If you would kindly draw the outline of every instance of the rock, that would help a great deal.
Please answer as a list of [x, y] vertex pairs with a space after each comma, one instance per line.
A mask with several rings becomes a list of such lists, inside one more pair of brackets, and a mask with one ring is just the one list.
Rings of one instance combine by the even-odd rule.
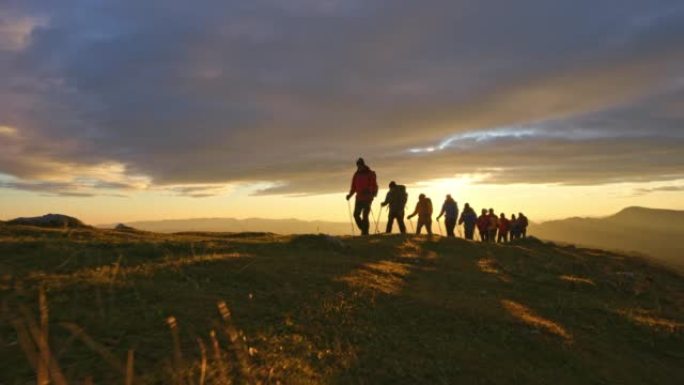
[[90, 226], [85, 225], [83, 222], [76, 218], [60, 214], [49, 214], [39, 217], [35, 217], [17, 218], [6, 222], [7, 225], [18, 225], [33, 226], [55, 228], [90, 228]]
[[129, 232], [135, 232], [140, 231], [134, 228], [121, 223], [114, 227], [114, 230], [118, 231]]

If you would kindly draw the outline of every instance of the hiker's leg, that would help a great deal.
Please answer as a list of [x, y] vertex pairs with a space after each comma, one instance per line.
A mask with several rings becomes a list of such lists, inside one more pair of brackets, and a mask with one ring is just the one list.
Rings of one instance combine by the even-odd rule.
[[363, 218], [362, 217], [363, 227], [363, 233], [368, 236], [370, 227], [370, 222], [369, 218], [371, 202], [365, 202], [364, 206], [362, 210], [362, 214]]
[[363, 222], [362, 214], [363, 208], [363, 202], [361, 202], [357, 200], [355, 203], [353, 216], [356, 224], [359, 229], [363, 232], [363, 227], [364, 229]]
[[474, 236], [474, 227], [471, 227], [465, 226], [465, 233], [466, 239], [471, 240], [473, 240]]
[[454, 228], [455, 230], [456, 220], [454, 219], [446, 219], [445, 222], [445, 224], [447, 232], [447, 236], [450, 237], [455, 237]]
[[392, 234], [393, 223], [395, 219], [395, 214], [390, 210], [389, 214], [388, 215], [388, 221], [386, 227], [386, 233], [390, 234], [391, 232]]
[[406, 234], [406, 228], [404, 220], [404, 211], [400, 211], [402, 212], [397, 213], [397, 218], [396, 216], [397, 221], [400, 231], [402, 234]]

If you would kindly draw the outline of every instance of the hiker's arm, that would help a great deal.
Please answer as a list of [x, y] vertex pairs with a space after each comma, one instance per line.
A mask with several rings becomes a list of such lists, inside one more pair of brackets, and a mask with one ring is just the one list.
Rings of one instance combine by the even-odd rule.
[[354, 194], [356, 192], [355, 187], [355, 181], [356, 173], [352, 178], [351, 184], [349, 192], [346, 197], [347, 200], [349, 200]]
[[390, 193], [389, 191], [386, 195], [385, 199], [381, 204], [381, 206], [385, 206], [389, 204]]
[[413, 217], [418, 213], [419, 209], [419, 207], [420, 203], [419, 202], [416, 206], [416, 207], [413, 213], [408, 216], [407, 218], [409, 218], [409, 219]]
[[443, 204], [443, 205], [439, 214], [436, 219], [439, 220], [445, 212], [446, 210], [446, 204]]

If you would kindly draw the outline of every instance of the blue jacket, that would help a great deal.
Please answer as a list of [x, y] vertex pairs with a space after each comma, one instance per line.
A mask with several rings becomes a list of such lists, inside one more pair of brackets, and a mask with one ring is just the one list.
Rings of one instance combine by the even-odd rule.
[[458, 217], [458, 207], [457, 203], [453, 200], [446, 200], [443, 205], [440, 213], [439, 216], [444, 215], [447, 219], [451, 219], [456, 220]]
[[465, 226], [470, 227], [474, 227], [477, 221], [478, 217], [476, 213], [472, 210], [467, 210], [462, 213], [459, 222], [465, 224]]

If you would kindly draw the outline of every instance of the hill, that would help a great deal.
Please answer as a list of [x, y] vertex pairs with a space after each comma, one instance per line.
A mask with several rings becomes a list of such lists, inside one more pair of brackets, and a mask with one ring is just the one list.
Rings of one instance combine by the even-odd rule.
[[[282, 234], [302, 234], [323, 233], [337, 235], [349, 235], [351, 231], [349, 223], [345, 223], [321, 221], [306, 221], [294, 219], [270, 219], [252, 218], [246, 219], [224, 218], [197, 218], [195, 219], [183, 219], [131, 222], [126, 225], [142, 230], [163, 233], [172, 233], [193, 231], [208, 232], [268, 232]], [[112, 228], [114, 225], [101, 225], [100, 228]]]
[[656, 260], [684, 271], [684, 245], [681, 241], [684, 237], [684, 211], [653, 209], [637, 207], [632, 207], [625, 209], [614, 215], [603, 218], [573, 218], [547, 222], [535, 225], [531, 228], [532, 233], [544, 239], [606, 249], [642, 253]]
[[89, 227], [76, 218], [61, 214], [46, 214], [46, 215], [35, 217], [24, 217], [13, 219], [3, 223], [7, 225], [21, 225], [42, 227], [55, 228], [85, 228]]
[[462, 240], [411, 236], [333, 237], [321, 235], [278, 236], [270, 234], [161, 234], [88, 229], [60, 230], [0, 225], [0, 384], [35, 383], [36, 373], [48, 373], [55, 384], [93, 383], [102, 384], [426, 384], [469, 383], [580, 384], [585, 383], [684, 384], [684, 277], [638, 258], [603, 251], [560, 246], [531, 239], [508, 245], [485, 245]]

